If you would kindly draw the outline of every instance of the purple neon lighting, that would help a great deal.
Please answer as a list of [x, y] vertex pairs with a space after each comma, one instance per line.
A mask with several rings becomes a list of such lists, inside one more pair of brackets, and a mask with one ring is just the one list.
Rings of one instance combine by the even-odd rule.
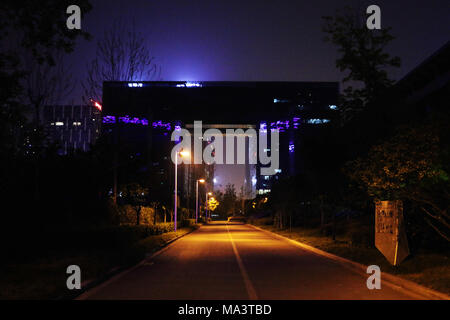
[[154, 128], [158, 128], [159, 127], [164, 128], [169, 131], [171, 130], [171, 125], [168, 121], [168, 123], [164, 123], [163, 121], [159, 120], [160, 121], [156, 121], [152, 123], [152, 125]]
[[272, 131], [278, 130], [278, 132], [284, 132], [290, 128], [291, 127], [294, 129], [298, 129], [300, 122], [301, 119], [298, 117], [293, 117], [292, 120], [281, 120], [275, 121], [268, 123], [264, 121], [260, 123], [260, 131], [265, 132], [267, 132], [267, 129], [270, 129]]
[[[140, 119], [136, 117], [131, 117], [127, 115], [125, 116], [118, 117], [114, 116], [104, 116], [103, 119], [103, 123], [108, 124], [112, 124], [116, 123], [116, 122], [117, 117], [120, 123], [133, 124], [148, 126], [149, 124], [148, 120], [145, 118]], [[164, 122], [161, 120], [157, 121], [153, 121], [152, 126], [155, 128], [161, 128], [166, 130], [169, 131], [171, 130], [172, 126], [170, 122]]]
[[289, 153], [293, 153], [295, 150], [295, 146], [293, 142], [290, 142], [289, 145]]
[[[292, 120], [280, 120], [268, 123], [265, 121], [260, 122], [260, 128], [259, 128], [262, 133], [267, 133], [268, 128], [272, 131], [284, 132], [291, 127], [294, 129], [298, 129], [301, 122], [301, 119], [298, 117], [293, 117]], [[153, 128], [161, 128], [169, 131], [173, 128], [178, 131], [182, 129], [179, 121], [174, 123], [166, 122], [159, 120], [152, 122]], [[144, 118], [141, 119], [136, 117], [131, 117], [126, 115], [124, 116], [118, 117], [118, 121], [122, 123], [130, 124], [134, 124], [148, 126], [149, 124], [148, 120]], [[112, 124], [116, 123], [116, 116], [112, 116], [108, 115], [103, 117], [103, 123], [108, 124]]]

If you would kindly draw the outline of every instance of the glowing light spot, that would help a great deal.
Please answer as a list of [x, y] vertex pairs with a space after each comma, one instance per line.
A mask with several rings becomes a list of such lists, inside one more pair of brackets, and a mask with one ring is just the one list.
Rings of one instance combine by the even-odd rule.
[[176, 87], [202, 87], [202, 84], [197, 82], [186, 82], [182, 84], [177, 84]]
[[293, 142], [290, 142], [289, 145], [289, 152], [292, 153], [295, 151], [295, 146]]

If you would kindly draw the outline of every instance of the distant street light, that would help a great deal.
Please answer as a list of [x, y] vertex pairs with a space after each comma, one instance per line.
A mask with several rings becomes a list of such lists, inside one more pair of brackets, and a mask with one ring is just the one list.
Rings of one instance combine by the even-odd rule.
[[206, 216], [206, 221], [207, 223], [208, 213], [208, 195], [211, 196], [212, 194], [212, 192], [207, 192], [206, 195], [206, 211], [205, 218]]
[[199, 183], [204, 183], [205, 181], [205, 179], [197, 179], [196, 182], [196, 216], [195, 221], [197, 225], [198, 221], [198, 183], [201, 182]]
[[175, 179], [174, 204], [174, 230], [176, 233], [177, 229], [177, 167], [178, 163], [177, 162], [179, 153], [180, 157], [187, 156], [189, 155], [189, 152], [180, 150], [176, 155], [175, 158]]

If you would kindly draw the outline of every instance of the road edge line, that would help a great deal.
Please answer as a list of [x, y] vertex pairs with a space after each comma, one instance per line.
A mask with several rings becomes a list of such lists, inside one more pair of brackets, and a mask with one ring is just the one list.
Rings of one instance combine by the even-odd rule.
[[174, 243], [177, 240], [200, 229], [202, 227], [200, 226], [182, 235], [168, 241], [163, 244], [160, 249], [156, 251], [150, 255], [146, 257], [135, 265], [125, 269], [119, 269], [113, 272], [102, 277], [105, 280], [93, 280], [89, 283], [87, 288], [83, 289], [83, 292], [71, 299], [74, 300], [87, 300], [91, 296], [107, 285], [119, 279], [134, 270], [143, 265], [149, 260], [159, 255], [169, 249]]
[[[450, 300], [450, 296], [446, 294], [426, 287], [409, 280], [401, 278], [386, 272], [381, 272], [381, 276], [384, 282], [392, 288], [405, 291], [410, 295], [416, 296], [422, 299], [426, 298], [430, 300]], [[308, 245], [299, 241], [291, 239], [268, 230], [263, 229], [251, 224], [248, 224], [256, 229], [287, 241], [294, 245], [334, 261], [345, 267], [346, 267], [356, 272], [367, 276], [367, 266], [357, 262], [344, 258], [322, 250]]]

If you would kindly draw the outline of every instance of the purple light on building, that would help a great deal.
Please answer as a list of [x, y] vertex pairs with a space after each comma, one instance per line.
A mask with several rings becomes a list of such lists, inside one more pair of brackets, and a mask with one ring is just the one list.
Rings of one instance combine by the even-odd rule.
[[265, 133], [267, 133], [267, 123], [265, 122], [261, 122], [260, 125], [260, 132]]
[[[148, 120], [145, 118], [140, 119], [136, 117], [131, 117], [127, 115], [119, 117], [118, 118], [119, 123], [134, 124], [148, 126], [149, 124]], [[166, 123], [161, 120], [152, 123], [153, 128], [161, 128], [170, 131], [172, 127], [171, 123], [169, 122]], [[104, 116], [103, 119], [103, 123], [108, 124], [112, 124], [116, 123], [116, 116], [112, 116], [108, 115], [110, 116]], [[181, 126], [177, 126], [180, 128], [181, 130]]]
[[295, 150], [295, 146], [293, 142], [290, 142], [289, 145], [289, 153], [293, 153]]
[[163, 121], [159, 120], [160, 121], [156, 121], [152, 123], [152, 126], [155, 128], [164, 128], [169, 131], [171, 130], [171, 124], [169, 123], [164, 123]]
[[112, 124], [110, 123], [115, 123], [116, 121], [116, 120], [115, 116], [104, 116], [103, 119], [103, 123]]

